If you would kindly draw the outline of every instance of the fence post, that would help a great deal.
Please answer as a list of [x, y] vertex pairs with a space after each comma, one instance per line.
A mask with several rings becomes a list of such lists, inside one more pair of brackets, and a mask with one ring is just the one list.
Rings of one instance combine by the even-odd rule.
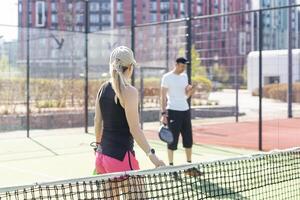
[[89, 0], [85, 0], [85, 86], [84, 95], [85, 103], [84, 107], [85, 123], [85, 133], [88, 133], [88, 42], [89, 24], [89, 7], [88, 9], [89, 4]]
[[188, 11], [187, 28], [187, 39], [186, 52], [186, 56], [189, 61], [189, 64], [187, 64], [187, 71], [189, 85], [191, 82], [191, 74], [192, 58], [191, 54], [192, 42], [192, 27], [191, 20], [192, 16], [191, 9], [191, 0], [188, 0]]
[[[187, 65], [187, 69], [188, 83], [191, 84], [191, 77], [192, 59], [191, 53], [192, 45], [192, 25], [191, 21], [192, 16], [191, 9], [191, 0], [188, 0], [188, 11], [187, 28], [187, 37], [186, 52], [186, 56], [189, 61], [189, 63]], [[188, 100], [189, 107], [191, 107], [191, 96]]]
[[144, 72], [143, 68], [140, 68], [140, 123], [142, 131], [143, 129], [143, 114], [144, 108], [143, 104], [144, 96], [144, 89], [143, 91], [144, 85]]
[[[135, 50], [135, 0], [131, 0], [131, 48], [134, 54]], [[135, 70], [133, 67], [133, 71], [131, 79], [131, 83], [134, 87], [135, 83]]]
[[[291, 11], [292, 13], [292, 9], [290, 6], [288, 9], [288, 98], [287, 96], [288, 102], [288, 118], [292, 118], [292, 107], [293, 87], [293, 76], [292, 59], [292, 33], [292, 23], [291, 18], [292, 16]], [[293, 5], [292, 4], [291, 0], [289, 0], [289, 5]]]
[[261, 152], [262, 148], [262, 59], [263, 41], [263, 15], [262, 10], [259, 10], [259, 27], [258, 25], [259, 31], [259, 149]]
[[26, 102], [27, 118], [26, 123], [27, 135], [28, 139], [30, 136], [30, 132], [29, 134], [30, 128], [30, 20], [30, 14], [29, 10], [30, 4], [30, 0], [27, 0], [27, 47], [27, 52], [26, 63], [27, 67], [26, 74]]
[[166, 26], [166, 70], [168, 73], [169, 69], [169, 24], [167, 21]]
[[235, 15], [231, 17], [235, 17], [237, 19], [234, 19], [234, 27], [236, 32], [235, 47], [235, 55], [236, 57], [234, 59], [234, 67], [235, 77], [234, 82], [235, 80], [235, 121], [238, 122], [239, 122], [239, 79], [239, 67], [238, 62], [239, 56], [239, 34], [240, 34], [238, 30], [237, 21], [240, 16], [241, 15]]

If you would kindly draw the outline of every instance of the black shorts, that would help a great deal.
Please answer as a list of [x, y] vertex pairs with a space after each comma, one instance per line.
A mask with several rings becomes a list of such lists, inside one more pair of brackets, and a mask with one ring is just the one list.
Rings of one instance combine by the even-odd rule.
[[172, 133], [173, 133], [174, 139], [173, 143], [172, 143], [168, 145], [168, 149], [172, 150], [176, 150], [177, 148], [179, 136], [180, 132], [182, 136], [183, 147], [186, 148], [191, 148], [193, 143], [192, 133], [191, 118], [190, 110], [184, 111], [182, 111], [168, 110], [168, 126]]

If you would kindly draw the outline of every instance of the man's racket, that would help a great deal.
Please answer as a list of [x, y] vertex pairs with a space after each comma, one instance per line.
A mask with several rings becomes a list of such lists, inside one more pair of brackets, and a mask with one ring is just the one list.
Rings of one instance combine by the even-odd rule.
[[160, 125], [159, 132], [159, 137], [162, 141], [168, 143], [166, 144], [170, 144], [173, 143], [174, 139], [173, 134], [169, 129], [167, 126], [163, 125], [161, 127]]

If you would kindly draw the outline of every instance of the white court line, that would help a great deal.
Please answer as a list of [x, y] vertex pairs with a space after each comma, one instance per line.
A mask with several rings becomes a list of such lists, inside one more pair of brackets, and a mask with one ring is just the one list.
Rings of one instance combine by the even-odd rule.
[[0, 164], [0, 168], [2, 168], [6, 170], [8, 169], [9, 170], [15, 170], [17, 172], [25, 173], [25, 174], [37, 176], [46, 178], [51, 179], [61, 179], [61, 177], [56, 177], [47, 175], [47, 174], [36, 172], [31, 170], [27, 170], [16, 167], [8, 166], [6, 166], [2, 164]]

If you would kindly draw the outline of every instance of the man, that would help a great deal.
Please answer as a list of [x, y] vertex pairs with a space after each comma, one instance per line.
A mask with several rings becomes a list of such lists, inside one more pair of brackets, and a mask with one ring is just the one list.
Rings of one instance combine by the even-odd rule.
[[193, 142], [190, 109], [188, 104], [187, 99], [192, 96], [195, 91], [194, 87], [188, 84], [188, 78], [185, 72], [187, 62], [189, 61], [184, 58], [180, 57], [175, 60], [177, 61], [173, 70], [163, 75], [161, 83], [161, 122], [169, 127], [174, 137], [173, 143], [168, 145], [168, 154], [169, 164], [173, 166], [173, 153], [177, 148], [178, 141], [180, 132], [182, 136], [183, 147], [185, 148], [187, 162], [191, 164], [192, 146]]

